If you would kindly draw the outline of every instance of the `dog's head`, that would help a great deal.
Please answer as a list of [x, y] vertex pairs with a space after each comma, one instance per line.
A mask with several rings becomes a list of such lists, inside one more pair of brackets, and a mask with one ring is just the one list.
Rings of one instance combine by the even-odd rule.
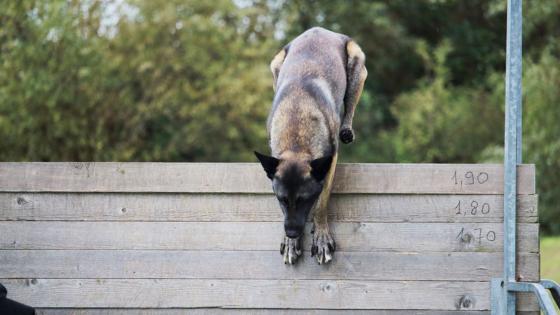
[[284, 226], [287, 237], [294, 238], [299, 237], [303, 232], [308, 214], [318, 199], [324, 185], [325, 178], [331, 166], [333, 156], [328, 156], [312, 160], [301, 159], [296, 156], [290, 156], [280, 159], [254, 152], [261, 163], [267, 175], [272, 181], [273, 190], [279, 202], [284, 215]]

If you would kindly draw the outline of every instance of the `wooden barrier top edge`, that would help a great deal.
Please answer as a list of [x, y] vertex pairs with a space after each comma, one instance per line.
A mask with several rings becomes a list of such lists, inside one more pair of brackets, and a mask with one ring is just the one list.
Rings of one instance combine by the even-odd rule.
[[[0, 166], [0, 192], [155, 192], [232, 193], [271, 193], [271, 186], [258, 163], [193, 163], [111, 162], [2, 162]], [[503, 166], [499, 164], [340, 164], [337, 169], [332, 193], [415, 194], [503, 194]], [[518, 194], [535, 194], [535, 167], [531, 163], [518, 167], [519, 180]]]

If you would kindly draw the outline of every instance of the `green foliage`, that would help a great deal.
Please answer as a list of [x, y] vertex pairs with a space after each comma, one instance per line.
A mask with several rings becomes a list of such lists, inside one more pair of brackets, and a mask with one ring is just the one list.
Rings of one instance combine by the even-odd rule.
[[85, 17], [76, 5], [67, 5], [61, 2], [7, 1], [0, 11], [0, 59], [0, 127], [2, 138], [2, 146], [0, 154], [2, 160], [36, 160], [69, 159], [81, 160], [90, 158], [97, 134], [96, 121], [91, 119], [96, 114], [96, 105], [102, 101], [95, 92], [103, 82], [88, 82], [86, 76], [103, 76], [102, 69], [96, 67], [103, 59], [88, 31], [93, 26], [99, 23], [97, 8], [92, 7], [89, 16]]
[[[354, 122], [356, 143], [341, 146], [341, 160], [355, 162], [501, 162], [503, 154], [503, 125], [505, 37], [505, 2], [501, 0], [376, 0], [372, 1], [288, 0], [275, 1], [263, 0], [126, 0], [114, 2], [98, 0], [0, 1], [0, 160], [9, 161], [253, 161], [252, 150], [267, 151], [265, 122], [272, 99], [271, 77], [267, 64], [282, 45], [309, 27], [318, 25], [352, 36], [364, 50], [369, 74]], [[560, 101], [560, 1], [544, 0], [537, 3], [524, 2], [524, 120], [525, 162], [536, 164], [541, 217], [545, 232], [560, 232], [560, 212], [556, 205], [560, 197], [560, 110], [557, 105]]]
[[130, 4], [128, 10], [135, 10], [134, 18], [120, 16], [113, 33], [101, 33], [100, 17], [107, 8], [100, 2], [9, 2], [2, 11], [1, 43], [2, 59], [0, 66], [0, 127], [4, 141], [0, 156], [2, 160], [144, 160], [188, 161], [245, 160], [252, 158], [251, 147], [264, 147], [266, 142], [264, 123], [268, 109], [267, 100], [271, 98], [271, 81], [267, 65], [274, 46], [256, 37], [267, 38], [271, 31], [260, 27], [257, 17], [263, 13], [253, 8], [241, 9], [229, 1], [143, 1]]
[[538, 192], [540, 200], [539, 205], [540, 218], [545, 231], [549, 232], [560, 233], [560, 210], [558, 203], [560, 196], [560, 151], [560, 112], [559, 108], [560, 100], [560, 64], [558, 56], [560, 56], [560, 46], [552, 45], [544, 51], [539, 61], [535, 62], [527, 60], [524, 78], [524, 131], [525, 155], [528, 161], [536, 164]]
[[[427, 78], [420, 83], [418, 88], [412, 92], [402, 94], [394, 103], [395, 116], [399, 118], [399, 127], [396, 134], [395, 142], [397, 146], [398, 160], [410, 162], [476, 162], [483, 151], [487, 146], [502, 143], [503, 117], [503, 111], [502, 107], [503, 99], [502, 78], [494, 76], [488, 78], [481, 88], [473, 89], [466, 87], [457, 87], [450, 84], [449, 72], [446, 63], [451, 47], [448, 42], [444, 42], [432, 52], [427, 51], [427, 45], [419, 45], [418, 51], [425, 59], [427, 67], [432, 74], [432, 78]], [[484, 89], [485, 85], [496, 88], [494, 90]]]

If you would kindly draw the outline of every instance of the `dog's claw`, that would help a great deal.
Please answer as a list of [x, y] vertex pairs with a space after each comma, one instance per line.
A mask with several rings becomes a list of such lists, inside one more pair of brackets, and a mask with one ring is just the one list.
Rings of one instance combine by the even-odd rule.
[[283, 260], [285, 264], [291, 264], [289, 265], [295, 264], [298, 258], [302, 254], [301, 243], [302, 237], [296, 238], [292, 238], [284, 237], [284, 241], [281, 244], [281, 251], [280, 251], [283, 256]]
[[346, 144], [350, 143], [354, 141], [354, 134], [352, 129], [350, 128], [344, 128], [340, 130], [339, 136], [341, 141]]
[[318, 250], [317, 246], [313, 245], [312, 244], [311, 251], [311, 255], [312, 257], [316, 255], [318, 251]]
[[316, 257], [318, 264], [328, 263], [332, 260], [333, 254], [336, 249], [335, 241], [330, 235], [327, 228], [317, 228], [313, 236], [313, 242], [311, 250], [311, 255]]
[[332, 244], [330, 243], [327, 244], [330, 251], [333, 252], [336, 250], [336, 244], [334, 240], [333, 239]]

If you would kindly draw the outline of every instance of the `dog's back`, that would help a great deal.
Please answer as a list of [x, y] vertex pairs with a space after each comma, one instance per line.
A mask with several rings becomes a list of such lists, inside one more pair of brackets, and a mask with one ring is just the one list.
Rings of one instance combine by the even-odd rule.
[[312, 158], [316, 158], [334, 153], [338, 145], [338, 133], [344, 108], [344, 98], [347, 80], [346, 73], [346, 44], [349, 39], [347, 36], [316, 27], [309, 30], [297, 37], [285, 48], [286, 54], [280, 71], [275, 82], [276, 92], [268, 123], [268, 128], [270, 135], [272, 154], [279, 157], [284, 151], [299, 152]]

